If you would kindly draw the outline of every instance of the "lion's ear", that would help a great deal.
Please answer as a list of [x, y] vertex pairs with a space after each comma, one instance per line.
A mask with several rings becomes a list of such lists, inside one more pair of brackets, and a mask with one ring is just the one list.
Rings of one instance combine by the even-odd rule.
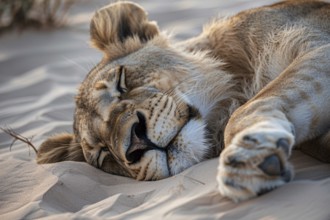
[[128, 2], [116, 2], [118, 3], [111, 4], [97, 11], [91, 20], [90, 29], [91, 41], [92, 45], [103, 52], [108, 59], [113, 59], [125, 55], [122, 53], [133, 52], [131, 50], [135, 50], [153, 37], [159, 34], [159, 32], [157, 24], [148, 20], [146, 12], [141, 7], [136, 4]]
[[37, 159], [37, 163], [41, 164], [48, 163], [52, 163], [64, 161], [85, 161], [82, 149], [80, 145], [81, 144], [76, 143], [75, 140], [74, 135], [70, 134], [59, 134], [57, 135], [49, 138], [41, 144], [40, 148], [38, 150]]

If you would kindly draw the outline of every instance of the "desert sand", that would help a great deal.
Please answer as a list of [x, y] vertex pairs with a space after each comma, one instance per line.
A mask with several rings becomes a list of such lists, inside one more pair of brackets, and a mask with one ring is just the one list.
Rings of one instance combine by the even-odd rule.
[[[291, 159], [296, 171], [295, 179], [290, 183], [260, 197], [236, 204], [218, 194], [215, 176], [218, 160], [214, 159], [198, 164], [175, 176], [155, 182], [140, 182], [127, 178], [105, 173], [85, 163], [71, 162], [63, 162], [55, 164], [39, 165], [35, 163], [35, 153], [24, 144], [17, 141], [9, 150], [12, 138], [0, 131], [0, 219], [148, 219], [226, 219], [230, 220], [245, 219], [264, 219], [273, 220], [277, 219], [324, 220], [330, 219], [330, 165], [318, 161], [296, 150]], [[0, 36], [0, 126], [8, 126], [24, 136], [33, 138], [34, 145], [39, 146], [47, 137], [60, 132], [72, 132], [72, 125], [74, 105], [74, 98], [78, 85], [89, 71], [101, 58], [101, 54], [89, 46], [89, 22], [93, 12], [108, 1], [83, 1], [75, 5], [68, 16], [68, 27], [50, 31], [26, 31], [20, 34], [10, 33]], [[247, 1], [243, 0], [219, 1], [214, 0], [208, 1], [143, 0], [138, 2], [149, 12], [150, 19], [157, 21], [161, 29], [172, 32], [175, 40], [181, 40], [199, 34], [203, 25], [215, 16], [227, 16], [241, 10], [274, 2], [270, 0]]]

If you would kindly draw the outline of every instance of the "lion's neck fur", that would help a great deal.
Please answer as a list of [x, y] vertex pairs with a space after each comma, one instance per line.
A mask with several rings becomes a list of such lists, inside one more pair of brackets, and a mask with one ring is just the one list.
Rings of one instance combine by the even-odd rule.
[[224, 146], [223, 139], [224, 130], [230, 116], [236, 109], [247, 101], [248, 97], [242, 93], [241, 89], [238, 85], [238, 82], [232, 74], [224, 70], [224, 64], [221, 60], [210, 57], [208, 51], [188, 52], [186, 50], [187, 55], [192, 63], [199, 64], [189, 71], [189, 79], [179, 84], [176, 91], [184, 101], [198, 109], [204, 121], [205, 121], [208, 132], [208, 140], [211, 146], [214, 146], [213, 151], [209, 153], [211, 158], [219, 154]]

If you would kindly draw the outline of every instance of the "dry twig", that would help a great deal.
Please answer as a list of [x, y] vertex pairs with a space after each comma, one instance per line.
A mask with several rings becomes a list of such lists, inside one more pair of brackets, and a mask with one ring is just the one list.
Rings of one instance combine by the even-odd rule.
[[8, 128], [0, 128], [2, 131], [14, 138], [10, 146], [10, 151], [12, 147], [17, 140], [21, 141], [21, 142], [25, 143], [34, 150], [37, 155], [38, 151], [34, 145], [33, 146], [32, 141], [33, 137], [29, 138], [23, 136], [13, 130], [14, 129]]

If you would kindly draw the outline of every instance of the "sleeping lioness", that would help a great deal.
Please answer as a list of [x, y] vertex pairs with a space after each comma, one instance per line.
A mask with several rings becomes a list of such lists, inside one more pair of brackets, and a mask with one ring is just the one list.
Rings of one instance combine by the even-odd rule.
[[277, 3], [273, 5], [245, 11], [231, 17], [214, 21], [206, 26], [199, 36], [180, 43], [172, 43], [167, 35], [160, 32], [156, 23], [148, 20], [146, 12], [136, 4], [128, 2], [116, 2], [97, 11], [91, 21], [90, 30], [91, 44], [104, 53], [103, 58], [90, 72], [80, 86], [76, 99], [73, 129], [74, 134], [60, 134], [49, 138], [40, 146], [37, 163], [51, 163], [67, 160], [84, 161], [107, 172], [142, 180], [157, 180], [174, 175], [206, 159], [220, 156], [217, 178], [220, 193], [236, 201], [253, 197], [293, 180], [293, 170], [288, 160], [294, 146], [306, 143], [303, 149], [324, 160], [330, 160], [330, 4], [318, 1], [304, 1], [298, 0]]

